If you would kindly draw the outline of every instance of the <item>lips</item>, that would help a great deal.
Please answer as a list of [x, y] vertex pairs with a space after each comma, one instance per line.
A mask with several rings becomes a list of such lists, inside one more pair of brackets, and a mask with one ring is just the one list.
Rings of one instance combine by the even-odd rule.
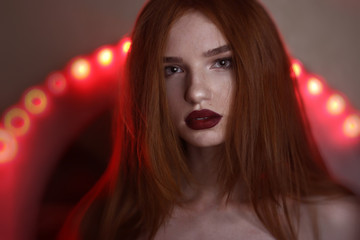
[[222, 116], [217, 113], [207, 109], [202, 109], [204, 110], [197, 110], [192, 112], [186, 117], [185, 121], [188, 127], [194, 130], [199, 130], [211, 128], [217, 125], [220, 121], [222, 117]]

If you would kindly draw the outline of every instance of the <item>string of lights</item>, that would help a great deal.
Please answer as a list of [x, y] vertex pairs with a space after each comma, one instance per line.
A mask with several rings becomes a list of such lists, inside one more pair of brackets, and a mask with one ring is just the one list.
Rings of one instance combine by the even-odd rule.
[[[4, 113], [0, 126], [0, 165], [15, 160], [22, 147], [19, 143], [19, 139], [28, 134], [36, 134], [31, 131], [33, 122], [40, 116], [47, 114], [51, 114], [49, 110], [52, 102], [52, 98], [58, 98], [64, 96], [69, 89], [74, 89], [80, 93], [98, 84], [107, 83], [104, 81], [116, 81], [118, 76], [117, 71], [125, 58], [131, 46], [131, 40], [128, 38], [124, 38], [117, 44], [113, 46], [105, 46], [101, 47], [88, 56], [82, 56], [76, 57], [70, 61], [63, 70], [57, 71], [50, 73], [42, 85], [32, 87], [26, 91], [22, 100], [18, 103], [11, 107]], [[298, 86], [308, 114], [314, 114], [317, 118], [323, 124], [328, 126], [339, 143], [354, 146], [360, 142], [360, 116], [359, 111], [352, 107], [350, 103], [343, 94], [330, 88], [322, 78], [306, 71], [300, 60], [293, 59], [292, 68], [293, 72], [296, 76]]]

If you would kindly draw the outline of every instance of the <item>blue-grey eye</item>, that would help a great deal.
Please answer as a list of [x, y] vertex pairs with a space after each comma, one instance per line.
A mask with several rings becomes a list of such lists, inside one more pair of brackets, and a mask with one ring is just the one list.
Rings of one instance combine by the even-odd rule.
[[176, 66], [166, 66], [165, 69], [165, 76], [167, 77], [172, 75], [176, 73], [183, 72], [183, 71], [180, 67]]
[[232, 58], [222, 58], [224, 59], [219, 59], [215, 61], [214, 66], [213, 64], [212, 68], [220, 68], [227, 69], [232, 67]]

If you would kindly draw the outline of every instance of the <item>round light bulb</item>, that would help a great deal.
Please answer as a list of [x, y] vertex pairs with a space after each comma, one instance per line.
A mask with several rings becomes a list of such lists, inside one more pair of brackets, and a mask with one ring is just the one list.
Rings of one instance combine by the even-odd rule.
[[66, 79], [65, 78], [63, 74], [59, 72], [55, 73], [54, 73], [49, 76], [47, 81], [48, 83], [48, 87], [51, 92], [55, 94], [59, 94], [63, 93], [67, 85]]
[[0, 164], [3, 163], [11, 161], [13, 159], [17, 152], [17, 142], [14, 136], [8, 131], [4, 129], [0, 128]]
[[111, 49], [107, 48], [106, 48], [102, 50], [98, 53], [98, 61], [101, 65], [106, 66], [112, 63], [113, 57], [113, 53]]
[[4, 124], [5, 128], [11, 132], [16, 136], [21, 136], [27, 133], [29, 129], [30, 125], [30, 119], [27, 113], [23, 110], [19, 108], [13, 108], [7, 112], [4, 119]]
[[300, 64], [296, 62], [295, 61], [292, 65], [292, 69], [295, 74], [296, 77], [299, 77], [302, 71]]
[[323, 86], [322, 82], [318, 79], [314, 77], [313, 77], [309, 79], [307, 85], [308, 90], [310, 93], [310, 94], [314, 95], [318, 95], [322, 92], [323, 88]]
[[43, 112], [46, 108], [47, 106], [47, 98], [45, 94], [42, 90], [35, 88], [31, 90], [25, 95], [25, 106], [28, 111], [33, 114], [39, 114]]
[[344, 134], [349, 137], [354, 138], [360, 136], [360, 118], [359, 116], [354, 114], [347, 117], [344, 122], [343, 127]]
[[75, 79], [82, 80], [88, 77], [90, 73], [90, 65], [88, 61], [86, 59], [80, 58], [73, 62], [71, 68], [71, 73]]
[[337, 94], [334, 94], [330, 96], [327, 102], [327, 108], [328, 112], [334, 115], [337, 115], [343, 112], [345, 108], [345, 100], [341, 96]]
[[124, 53], [128, 53], [130, 49], [131, 45], [131, 41], [130, 40], [126, 41], [123, 45], [123, 51]]

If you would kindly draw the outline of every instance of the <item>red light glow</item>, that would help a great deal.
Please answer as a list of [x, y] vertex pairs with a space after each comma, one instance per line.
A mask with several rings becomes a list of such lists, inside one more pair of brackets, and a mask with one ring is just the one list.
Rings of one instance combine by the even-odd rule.
[[7, 112], [5, 116], [4, 121], [5, 128], [11, 132], [16, 136], [21, 136], [27, 133], [29, 129], [30, 125], [30, 119], [27, 113], [23, 110], [19, 108], [13, 108]]
[[1, 138], [0, 143], [0, 153], [4, 151], [7, 145]]
[[308, 92], [309, 90], [310, 94], [315, 95], [319, 95], [323, 90], [323, 86], [322, 82], [318, 79], [314, 77], [313, 77], [309, 79], [307, 84]]
[[124, 43], [122, 48], [124, 53], [128, 53], [130, 49], [131, 45], [131, 41], [129, 40]]
[[84, 58], [80, 58], [78, 59], [72, 63], [71, 68], [71, 73], [74, 78], [78, 80], [83, 80], [89, 76], [90, 72], [90, 66], [89, 62], [85, 59]]
[[107, 66], [111, 64], [113, 61], [113, 51], [111, 49], [107, 48], [106, 48], [102, 50], [98, 53], [97, 59], [99, 63], [103, 66]]
[[337, 94], [332, 94], [327, 101], [327, 106], [326, 104], [327, 109], [330, 114], [337, 115], [343, 112], [345, 108], [345, 100], [341, 96]]
[[13, 159], [17, 152], [17, 143], [15, 138], [11, 133], [4, 129], [0, 128], [0, 164], [10, 161]]
[[343, 130], [345, 135], [351, 138], [354, 138], [360, 136], [360, 118], [358, 115], [354, 114], [349, 116], [345, 119], [343, 126]]
[[25, 106], [28, 111], [33, 114], [39, 114], [43, 112], [46, 108], [47, 106], [47, 98], [45, 94], [42, 90], [35, 88], [31, 90], [25, 95]]
[[67, 84], [66, 80], [63, 74], [58, 72], [50, 75], [47, 80], [48, 87], [50, 91], [54, 94], [59, 94], [63, 93], [66, 88]]
[[18, 116], [14, 116], [16, 117], [13, 117], [11, 121], [11, 125], [16, 128], [20, 128], [23, 127], [25, 122], [24, 119]]

